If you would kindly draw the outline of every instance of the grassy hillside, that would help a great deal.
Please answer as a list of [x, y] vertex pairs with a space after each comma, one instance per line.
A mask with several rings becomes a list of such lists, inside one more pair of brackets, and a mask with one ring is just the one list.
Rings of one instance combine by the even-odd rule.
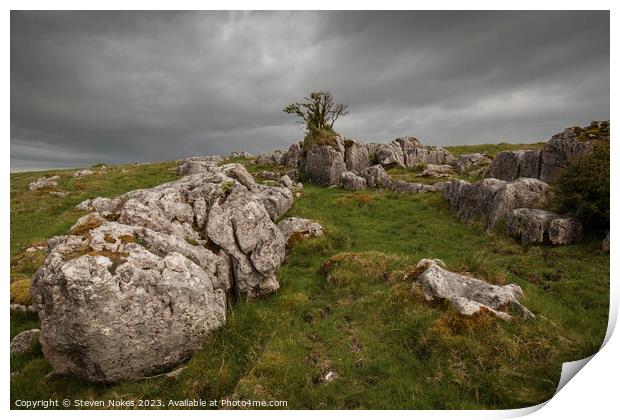
[[[289, 408], [514, 408], [536, 404], [553, 396], [563, 362], [588, 356], [600, 347], [607, 323], [609, 292], [609, 256], [598, 251], [599, 238], [590, 238], [579, 244], [563, 247], [522, 247], [500, 231], [488, 233], [477, 223], [462, 224], [439, 193], [399, 194], [377, 190], [351, 192], [308, 185], [286, 216], [301, 216], [319, 221], [327, 232], [323, 237], [294, 244], [277, 274], [282, 290], [263, 300], [237, 302], [229, 308], [227, 324], [212, 336], [176, 379], [163, 377], [107, 386], [90, 384], [80, 380], [51, 376], [38, 344], [24, 355], [11, 357], [11, 400], [59, 398], [105, 400], [110, 398], [180, 400], [185, 398], [287, 400]], [[68, 198], [51, 197], [47, 192], [27, 192], [27, 184], [41, 173], [11, 174], [11, 282], [22, 281], [31, 275], [44, 258], [42, 252], [25, 252], [26, 247], [62, 233], [81, 215], [71, 209], [84, 198], [116, 195], [136, 188], [149, 187], [175, 178], [173, 162], [109, 168], [106, 176], [69, 179], [69, 171], [49, 171], [63, 175], [59, 187], [72, 193]], [[537, 315], [536, 320], [506, 322], [483, 316], [466, 320], [441, 304], [428, 304], [405, 274], [421, 258], [442, 258], [452, 270], [470, 273], [498, 284], [519, 283], [526, 293], [522, 302]], [[35, 315], [11, 313], [11, 336], [39, 324]], [[323, 378], [329, 370], [337, 377], [328, 383]], [[250, 172], [266, 168], [248, 164]]]
[[523, 144], [516, 144], [504, 143], [492, 144], [470, 145], [446, 146], [445, 148], [455, 155], [459, 155], [473, 153], [477, 152], [486, 154], [493, 158], [498, 153], [502, 151], [513, 150], [541, 150], [544, 146], [545, 142], [537, 142], [539, 143]]

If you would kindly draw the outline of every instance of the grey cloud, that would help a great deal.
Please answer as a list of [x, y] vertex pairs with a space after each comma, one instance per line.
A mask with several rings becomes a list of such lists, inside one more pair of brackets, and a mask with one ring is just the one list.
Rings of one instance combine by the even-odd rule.
[[191, 155], [247, 150], [255, 153], [283, 147], [303, 137], [299, 127], [281, 109], [313, 90], [331, 90], [339, 101], [349, 104], [350, 114], [338, 121], [336, 129], [347, 136], [384, 141], [403, 135], [416, 135], [428, 144], [467, 144], [502, 141], [522, 142], [546, 139], [564, 127], [609, 117], [609, 12], [125, 12], [11, 12], [11, 169], [81, 166], [93, 164], [173, 159]]

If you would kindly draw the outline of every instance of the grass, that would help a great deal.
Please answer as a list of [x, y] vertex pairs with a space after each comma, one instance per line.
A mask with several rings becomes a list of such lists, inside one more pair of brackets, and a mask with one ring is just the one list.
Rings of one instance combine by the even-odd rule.
[[538, 143], [524, 144], [518, 144], [504, 143], [492, 144], [470, 145], [447, 146], [443, 147], [453, 154], [457, 156], [465, 154], [476, 153], [476, 152], [485, 154], [492, 158], [498, 153], [502, 151], [517, 150], [541, 150], [544, 146], [545, 142], [536, 142]]
[[[401, 194], [378, 190], [354, 192], [308, 185], [287, 215], [319, 220], [326, 235], [294, 243], [277, 275], [282, 288], [276, 295], [260, 300], [236, 303], [229, 308], [226, 325], [215, 332], [176, 379], [163, 377], [111, 385], [97, 385], [66, 377], [45, 377], [51, 372], [38, 344], [25, 354], [11, 357], [11, 399], [76, 398], [98, 400], [121, 398], [128, 400], [238, 399], [287, 400], [289, 408], [417, 408], [514, 408], [533, 405], [549, 399], [555, 391], [563, 362], [588, 357], [601, 346], [607, 324], [609, 295], [609, 255], [599, 251], [599, 238], [589, 238], [579, 244], [557, 248], [533, 246], [526, 249], [500, 231], [486, 233], [479, 223], [461, 223], [439, 193]], [[27, 183], [41, 175], [37, 173], [11, 174], [11, 279], [30, 276], [42, 260], [42, 253], [23, 258], [23, 247], [66, 232], [81, 214], [71, 208], [86, 197], [108, 196], [174, 179], [173, 162], [133, 167], [131, 175], [110, 166], [106, 177], [74, 180], [62, 175], [59, 186], [73, 193], [65, 199], [27, 191]], [[526, 293], [522, 302], [538, 316], [534, 321], [515, 320], [510, 323], [483, 315], [471, 320], [459, 316], [443, 303], [427, 304], [407, 274], [420, 258], [442, 258], [450, 269], [469, 273], [498, 284], [519, 283]], [[39, 325], [35, 315], [12, 312], [11, 336]], [[251, 172], [273, 168], [247, 164]], [[331, 382], [323, 379], [330, 370], [337, 374]]]

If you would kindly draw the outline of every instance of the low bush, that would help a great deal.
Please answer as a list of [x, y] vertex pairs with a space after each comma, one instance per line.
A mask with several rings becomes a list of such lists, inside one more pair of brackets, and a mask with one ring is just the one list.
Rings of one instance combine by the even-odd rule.
[[561, 171], [553, 186], [552, 206], [558, 213], [567, 214], [580, 220], [586, 229], [595, 232], [609, 231], [610, 215], [610, 147], [608, 142], [596, 142], [594, 146], [593, 153], [575, 161]]

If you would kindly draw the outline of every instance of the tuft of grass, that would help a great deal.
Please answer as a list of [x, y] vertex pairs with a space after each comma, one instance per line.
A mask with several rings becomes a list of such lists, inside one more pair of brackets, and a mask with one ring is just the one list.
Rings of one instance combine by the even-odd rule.
[[20, 278], [10, 283], [10, 298], [11, 302], [23, 305], [28, 306], [32, 304], [30, 296], [30, 285], [31, 283], [30, 278]]

